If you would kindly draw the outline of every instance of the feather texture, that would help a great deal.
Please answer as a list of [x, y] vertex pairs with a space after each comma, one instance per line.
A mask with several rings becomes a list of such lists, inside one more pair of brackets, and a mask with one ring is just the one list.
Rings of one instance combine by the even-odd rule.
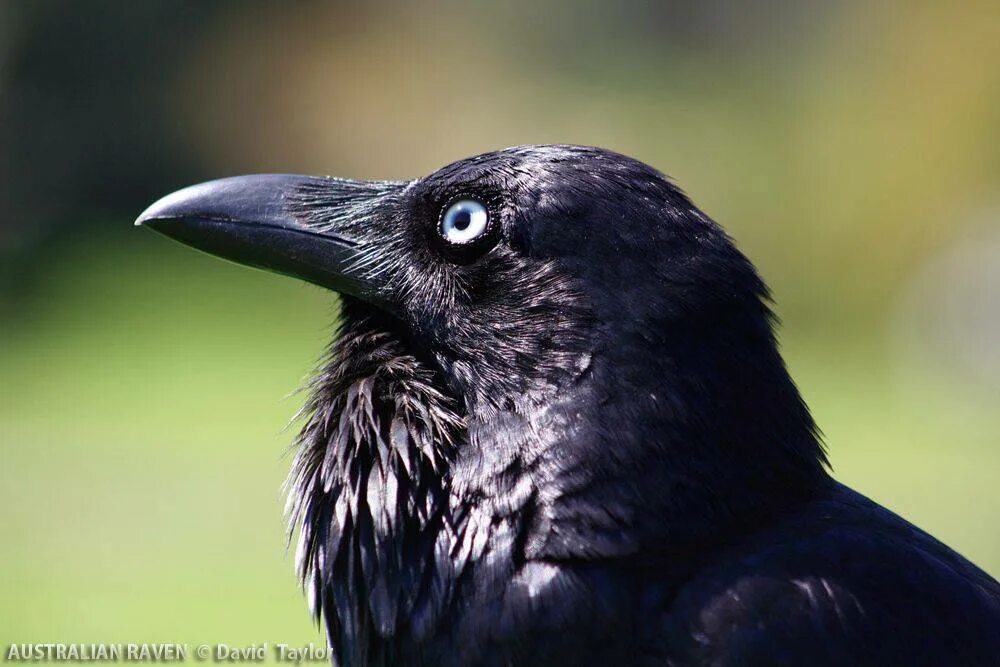
[[375, 314], [349, 301], [345, 306], [341, 332], [319, 374], [310, 385], [311, 394], [289, 482], [291, 525], [299, 531], [298, 567], [317, 615], [324, 612], [331, 642], [344, 665], [383, 665], [392, 660], [392, 638], [400, 634], [402, 623], [418, 634], [448, 601], [451, 576], [441, 577], [435, 562], [439, 550], [448, 501], [446, 469], [453, 458], [455, 442], [463, 432], [463, 421], [454, 402], [434, 387], [433, 373], [404, 350], [396, 334]]

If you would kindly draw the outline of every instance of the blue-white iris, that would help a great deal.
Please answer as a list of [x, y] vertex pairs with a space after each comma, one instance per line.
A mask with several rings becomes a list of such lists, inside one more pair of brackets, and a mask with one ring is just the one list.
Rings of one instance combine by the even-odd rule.
[[440, 228], [441, 236], [450, 243], [457, 244], [464, 244], [472, 242], [483, 235], [487, 231], [489, 215], [486, 207], [479, 202], [472, 200], [460, 200], [450, 205], [441, 217]]

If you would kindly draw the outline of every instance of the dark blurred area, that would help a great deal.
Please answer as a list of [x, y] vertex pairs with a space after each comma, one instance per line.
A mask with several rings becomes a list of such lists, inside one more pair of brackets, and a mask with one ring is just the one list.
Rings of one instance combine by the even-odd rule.
[[187, 60], [186, 46], [199, 41], [216, 18], [241, 3], [215, 3], [155, 1], [134, 3], [101, 1], [85, 5], [65, 0], [41, 0], [37, 2], [5, 2], [0, 7], [0, 147], [0, 262], [4, 297], [25, 296], [34, 272], [44, 266], [44, 249], [58, 233], [86, 233], [90, 228], [115, 224], [150, 200], [166, 183], [190, 180], [202, 175], [201, 156], [186, 149], [169, 92], [180, 65]]
[[317, 642], [285, 551], [280, 496], [292, 420], [301, 397], [286, 398], [313, 366], [336, 320], [335, 298], [315, 288], [211, 259], [132, 227], [136, 214], [163, 194], [199, 180], [252, 172], [300, 172], [362, 178], [413, 178], [474, 153], [525, 143], [588, 143], [630, 154], [666, 172], [732, 234], [772, 286], [783, 325], [779, 335], [791, 371], [822, 427], [836, 476], [949, 543], [996, 576], [1000, 571], [1000, 344], [1000, 3], [887, 0], [709, 2], [487, 1], [345, 2], [8, 0], [0, 4], [0, 459], [0, 567], [0, 642], [92, 641]]

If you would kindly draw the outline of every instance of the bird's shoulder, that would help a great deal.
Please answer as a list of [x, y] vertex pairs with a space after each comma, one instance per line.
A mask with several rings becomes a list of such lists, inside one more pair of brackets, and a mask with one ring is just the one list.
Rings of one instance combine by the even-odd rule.
[[650, 654], [662, 652], [666, 663], [723, 665], [738, 664], [993, 664], [1000, 652], [1000, 584], [954, 551], [884, 508], [839, 484], [830, 492], [740, 545], [724, 551], [679, 589], [664, 612]]

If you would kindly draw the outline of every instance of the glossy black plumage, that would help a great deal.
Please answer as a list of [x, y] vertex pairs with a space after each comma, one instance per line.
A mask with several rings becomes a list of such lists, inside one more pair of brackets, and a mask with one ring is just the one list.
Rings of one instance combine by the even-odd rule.
[[[994, 664], [1000, 657], [1000, 585], [933, 538], [829, 478], [814, 424], [776, 350], [765, 284], [723, 231], [660, 174], [635, 160], [596, 148], [531, 145], [470, 158], [416, 181], [374, 183], [272, 176], [207, 184], [153, 206], [139, 221], [199, 248], [346, 291], [341, 329], [313, 385], [289, 486], [292, 521], [300, 536], [299, 565], [311, 600], [343, 665], [516, 665], [595, 664], [705, 665]], [[466, 246], [449, 245], [437, 232], [441, 211], [458, 198], [476, 198], [490, 210], [491, 225], [482, 238]], [[255, 208], [251, 186], [263, 183], [267, 201]], [[318, 254], [314, 242], [333, 244], [329, 255]], [[249, 195], [227, 204], [232, 189]]]

